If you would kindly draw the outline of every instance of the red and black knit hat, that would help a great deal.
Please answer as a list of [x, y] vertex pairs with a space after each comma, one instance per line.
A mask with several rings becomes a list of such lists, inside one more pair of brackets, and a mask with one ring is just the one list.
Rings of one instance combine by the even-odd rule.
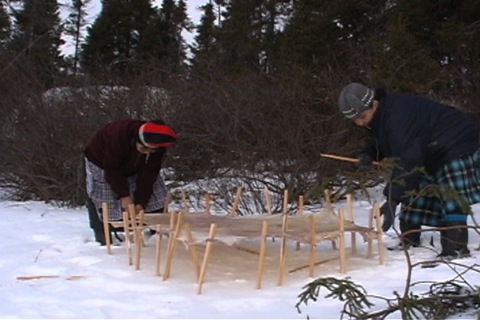
[[152, 122], [147, 122], [140, 126], [138, 134], [138, 138], [139, 142], [146, 147], [151, 148], [170, 147], [174, 145], [177, 138], [177, 133], [170, 127], [166, 125], [159, 121], [150, 121]]

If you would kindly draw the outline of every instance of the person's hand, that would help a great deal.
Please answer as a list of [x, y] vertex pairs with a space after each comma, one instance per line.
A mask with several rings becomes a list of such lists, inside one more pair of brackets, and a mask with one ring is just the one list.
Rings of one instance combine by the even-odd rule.
[[137, 216], [141, 211], [145, 210], [144, 209], [143, 206], [138, 204], [136, 205], [135, 206], [135, 212]]
[[365, 153], [362, 153], [357, 156], [358, 161], [356, 164], [357, 168], [361, 169], [362, 170], [371, 170], [373, 167], [373, 159], [370, 155]]
[[396, 208], [398, 204], [397, 202], [390, 200], [386, 200], [383, 204], [380, 209], [380, 213], [383, 217], [382, 229], [385, 233], [394, 223]]
[[129, 208], [129, 204], [130, 206], [133, 202], [130, 196], [125, 196], [127, 197], [122, 197], [120, 200], [122, 209], [123, 211], [127, 211], [128, 213]]

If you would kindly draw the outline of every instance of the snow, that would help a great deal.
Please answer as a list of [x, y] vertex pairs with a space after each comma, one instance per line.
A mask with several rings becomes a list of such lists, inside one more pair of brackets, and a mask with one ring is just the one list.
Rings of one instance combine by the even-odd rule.
[[[277, 286], [278, 252], [280, 241], [269, 240], [262, 289], [256, 289], [257, 255], [218, 242], [214, 243], [201, 294], [197, 294], [196, 279], [190, 254], [179, 244], [170, 277], [164, 281], [162, 275], [156, 277], [154, 259], [155, 237], [146, 240], [139, 271], [132, 265], [128, 265], [125, 247], [121, 245], [114, 246], [112, 254], [108, 255], [105, 248], [94, 242], [85, 208], [65, 208], [32, 201], [24, 202], [2, 201], [0, 205], [2, 240], [0, 244], [0, 318], [173, 318], [238, 318], [305, 319], [308, 315], [312, 318], [337, 319], [341, 317], [342, 301], [323, 298], [328, 292], [322, 289], [317, 302], [310, 301], [307, 306], [301, 305], [301, 314], [295, 306], [303, 286], [314, 279], [309, 277], [307, 268], [286, 274], [282, 286]], [[367, 245], [357, 236], [358, 255], [348, 257], [348, 274], [339, 273], [338, 258], [316, 266], [315, 277], [349, 278], [362, 286], [371, 294], [392, 297], [394, 291], [402, 293], [406, 284], [407, 266], [404, 253], [385, 250], [387, 264], [379, 265], [376, 248], [373, 259], [365, 259]], [[452, 270], [442, 265], [434, 269], [415, 268], [412, 281], [419, 282], [412, 290], [425, 293], [429, 281], [443, 281], [454, 276]], [[427, 232], [422, 236], [427, 247], [411, 249], [411, 259], [415, 261], [433, 258], [440, 247], [437, 233]], [[302, 247], [297, 251], [294, 243], [289, 243], [287, 258], [287, 271], [308, 263], [308, 248]], [[356, 224], [366, 225], [371, 202], [361, 200], [354, 202]], [[471, 258], [460, 260], [466, 264], [478, 264], [479, 251], [475, 251], [480, 237], [470, 229]], [[327, 240], [317, 247], [317, 260], [336, 257], [337, 253]], [[258, 243], [248, 240], [238, 246], [258, 250]], [[385, 243], [394, 243], [393, 230], [384, 235]], [[478, 286], [478, 275], [466, 273], [465, 277]], [[163, 239], [161, 262], [163, 271], [167, 239]], [[473, 206], [475, 219], [480, 218], [480, 206]], [[461, 319], [475, 319], [476, 314], [467, 312]], [[380, 300], [373, 308], [379, 311], [386, 304]], [[428, 242], [433, 233], [435, 247], [429, 247]], [[346, 203], [336, 203], [336, 207], [343, 207]], [[20, 278], [40, 276], [36, 279]], [[350, 238], [346, 242], [350, 247]]]

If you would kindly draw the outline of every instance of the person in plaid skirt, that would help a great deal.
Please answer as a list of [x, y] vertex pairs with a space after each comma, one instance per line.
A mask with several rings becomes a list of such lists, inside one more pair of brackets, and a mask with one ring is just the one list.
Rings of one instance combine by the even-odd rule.
[[147, 212], [157, 212], [162, 211], [167, 193], [166, 187], [160, 173], [163, 159], [167, 149], [175, 144], [177, 136], [176, 132], [161, 120], [145, 121], [130, 119], [123, 119], [109, 123], [95, 133], [84, 150], [86, 177], [87, 205], [89, 213], [90, 226], [94, 232], [96, 241], [105, 246], [105, 237], [101, 213], [102, 203], [106, 202], [109, 208], [109, 221], [122, 220], [123, 214], [130, 204], [134, 204], [137, 213], [143, 210]]
[[[387, 231], [393, 224], [397, 205], [402, 204], [399, 216], [401, 232], [421, 229], [422, 225], [437, 227], [451, 227], [441, 231], [441, 242], [442, 250], [438, 255], [447, 259], [469, 256], [467, 220], [471, 205], [480, 202], [480, 169], [479, 128], [473, 116], [454, 107], [416, 95], [389, 93], [382, 89], [371, 89], [360, 83], [351, 83], [343, 88], [340, 94], [338, 105], [340, 111], [357, 125], [368, 129], [372, 138], [370, 142], [358, 155], [358, 167], [365, 169], [373, 168], [373, 161], [379, 161], [386, 157], [396, 159], [396, 166], [392, 169], [391, 176], [384, 190], [386, 200], [381, 207], [381, 213], [383, 217], [383, 230]], [[404, 236], [404, 241], [401, 246], [420, 245], [420, 232], [414, 232]]]

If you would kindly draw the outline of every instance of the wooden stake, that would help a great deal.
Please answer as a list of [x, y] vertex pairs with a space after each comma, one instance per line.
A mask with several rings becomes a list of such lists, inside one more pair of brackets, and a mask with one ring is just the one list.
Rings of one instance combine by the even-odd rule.
[[285, 189], [284, 191], [283, 208], [283, 214], [285, 214], [286, 216], [288, 209], [288, 189]]
[[198, 281], [200, 273], [200, 266], [198, 257], [195, 249], [194, 240], [191, 229], [190, 224], [185, 224], [184, 227], [185, 230], [187, 235], [187, 240], [188, 250], [191, 256], [193, 265], [194, 265], [195, 276], [197, 280]]
[[309, 262], [309, 276], [312, 277], [314, 276], [315, 258], [315, 248], [316, 240], [315, 227], [315, 223], [313, 215], [308, 216], [309, 230], [310, 247]]
[[305, 196], [301, 195], [299, 197], [299, 205], [298, 203], [299, 208], [297, 214], [298, 215], [303, 215], [304, 207], [304, 197]]
[[[347, 209], [348, 219], [353, 223], [354, 223], [353, 208], [352, 194], [347, 194]], [[355, 232], [351, 232], [351, 251], [352, 255], [356, 255], [357, 254], [356, 239], [356, 234]]]
[[[299, 209], [298, 207], [297, 215], [302, 216], [303, 214], [304, 200], [304, 196], [300, 194], [298, 203]], [[298, 240], [296, 243], [296, 251], [300, 250], [300, 243]]]
[[181, 194], [182, 192], [182, 201], [184, 205], [184, 210], [187, 212], [189, 212], [189, 206], [187, 202], [185, 191], [182, 188]]
[[341, 274], [346, 273], [347, 268], [346, 263], [346, 255], [345, 244], [344, 233], [345, 229], [344, 220], [344, 215], [343, 210], [340, 209], [339, 212], [340, 229], [339, 234], [340, 257], [340, 270]]
[[[324, 191], [324, 195], [326, 202], [327, 211], [334, 214], [333, 208], [331, 200], [330, 191], [329, 189], [325, 189]], [[332, 249], [335, 250], [337, 249], [336, 242], [335, 238], [331, 240]]]
[[[142, 210], [138, 213], [137, 226], [137, 227], [141, 227], [143, 230], [144, 220], [144, 210]], [[143, 232], [140, 232], [140, 245], [143, 247], [145, 247], [145, 241]], [[135, 207], [133, 207], [134, 213], [136, 212]]]
[[272, 210], [271, 206], [272, 206], [271, 200], [271, 196], [269, 191], [267, 187], [264, 188], [265, 205], [267, 210], [267, 214], [271, 215], [272, 214]]
[[[304, 269], [312, 267], [311, 266], [309, 261], [309, 264], [303, 265], [299, 267], [294, 268], [288, 271], [289, 273], [293, 273]], [[314, 263], [314, 266], [317, 266], [321, 264], [326, 263], [330, 261], [336, 260], [337, 258], [338, 257], [334, 257], [330, 258], [318, 261]]]
[[231, 212], [230, 212], [229, 216], [233, 216], [233, 217], [237, 215], [237, 211], [238, 207], [242, 192], [242, 187], [238, 187], [236, 193], [234, 200], [234, 203], [233, 203]]
[[[175, 229], [170, 231], [169, 241], [167, 249], [167, 253], [165, 270], [163, 275], [163, 279], [164, 281], [170, 277], [170, 274], [174, 256], [176, 251], [177, 239], [180, 236], [182, 228], [182, 212], [178, 212], [177, 215]], [[174, 213], [172, 212], [172, 214], [176, 214]]]
[[374, 207], [374, 212], [376, 220], [376, 228], [377, 240], [379, 259], [379, 264], [383, 265], [384, 263], [385, 265], [384, 247], [383, 242], [383, 234], [382, 227], [380, 221], [380, 207], [378, 203], [376, 203]]
[[131, 224], [129, 224], [134, 222], [130, 222], [129, 215], [127, 211], [124, 211], [123, 214], [124, 229], [125, 239], [125, 244], [127, 252], [128, 264], [129, 266], [133, 264], [132, 247], [132, 245], [130, 239], [130, 232]]
[[167, 214], [169, 209], [168, 209], [171, 198], [171, 196], [169, 192], [167, 192], [164, 203], [163, 213], [166, 214]]
[[109, 226], [109, 216], [108, 205], [106, 202], [102, 202], [102, 210], [103, 226], [104, 230], [105, 240], [107, 251], [108, 254], [112, 254], [111, 246], [111, 242]]
[[209, 193], [206, 193], [205, 196], [205, 212], [207, 215], [211, 215], [211, 198]]
[[161, 224], [157, 224], [156, 227], [156, 234], [155, 259], [156, 263], [155, 270], [155, 274], [156, 276], [160, 276], [160, 269], [161, 249], [161, 243], [162, 235], [161, 237], [162, 232], [161, 228], [162, 230]]
[[208, 261], [212, 247], [216, 231], [216, 224], [212, 223], [210, 227], [209, 233], [208, 237], [204, 256], [202, 264], [200, 271], [200, 274], [198, 282], [198, 289], [197, 293], [200, 294], [202, 293], [202, 287], [204, 280], [208, 263]]
[[130, 220], [132, 226], [132, 230], [134, 237], [134, 243], [136, 251], [135, 260], [135, 269], [138, 270], [140, 269], [141, 251], [143, 246], [143, 242], [142, 238], [141, 231], [143, 228], [143, 226], [138, 224], [137, 220], [136, 211], [134, 204], [130, 204], [128, 207], [128, 211]]
[[280, 246], [279, 267], [279, 271], [277, 285], [280, 286], [283, 284], [284, 273], [286, 257], [286, 239], [287, 223], [288, 215], [284, 214], [283, 216], [282, 223], [282, 238]]
[[[367, 259], [371, 259], [373, 256], [373, 245], [371, 237], [367, 237]], [[375, 211], [374, 209], [377, 204], [375, 202], [373, 206], [369, 211], [369, 216], [368, 225], [369, 229], [373, 229], [373, 222]]]
[[[320, 155], [325, 158], [327, 158], [339, 160], [353, 163], [357, 163], [359, 160], [355, 158], [340, 156], [329, 154], [321, 153]], [[375, 161], [373, 161], [373, 164], [376, 165], [381, 165], [381, 162]]]
[[266, 242], [268, 226], [268, 222], [267, 221], [263, 221], [262, 223], [262, 227], [260, 243], [260, 251], [257, 270], [257, 280], [256, 289], [261, 289], [264, 271], [264, 263], [266, 252]]

